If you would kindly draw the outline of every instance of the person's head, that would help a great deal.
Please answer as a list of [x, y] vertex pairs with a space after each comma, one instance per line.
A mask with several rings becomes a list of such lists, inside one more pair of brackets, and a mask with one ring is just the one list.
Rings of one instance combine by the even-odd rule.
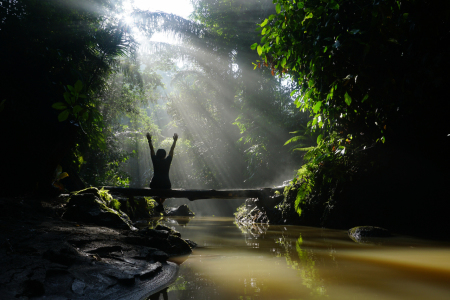
[[159, 159], [164, 159], [166, 156], [166, 151], [163, 149], [158, 149], [156, 153], [156, 157]]

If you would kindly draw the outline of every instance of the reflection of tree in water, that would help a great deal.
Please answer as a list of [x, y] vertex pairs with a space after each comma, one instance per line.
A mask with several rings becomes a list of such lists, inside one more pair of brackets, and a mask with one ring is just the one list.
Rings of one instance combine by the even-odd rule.
[[255, 238], [256, 239], [265, 235], [269, 227], [269, 224], [265, 223], [258, 224], [254, 223], [245, 223], [235, 222], [235, 223], [241, 231], [246, 237], [246, 238], [251, 237]]
[[274, 247], [272, 250], [276, 257], [285, 257], [287, 265], [291, 268], [297, 270], [299, 275], [302, 279], [302, 284], [311, 290], [311, 296], [326, 296], [326, 291], [323, 280], [319, 275], [316, 266], [316, 262], [314, 259], [314, 255], [312, 250], [306, 250], [302, 249], [303, 239], [301, 233], [297, 240], [296, 240], [289, 231], [285, 228], [280, 231], [276, 230], [277, 231], [268, 232], [269, 224], [265, 223], [242, 223], [236, 222], [235, 224], [239, 227], [242, 233], [244, 233], [247, 245], [253, 248], [259, 248], [259, 243], [253, 240], [264, 238], [266, 234], [273, 235], [277, 235], [278, 238], [274, 239], [275, 243], [279, 247]]
[[305, 250], [301, 248], [303, 241], [301, 234], [295, 242], [295, 248], [294, 245], [294, 239], [286, 236], [283, 231], [278, 239], [275, 239], [275, 243], [282, 247], [281, 251], [276, 251], [276, 256], [280, 258], [284, 256], [289, 267], [298, 271], [299, 276], [302, 278], [302, 284], [311, 290], [311, 296], [326, 296], [326, 291], [323, 280], [319, 276], [317, 269], [315, 265], [314, 255], [312, 250]]

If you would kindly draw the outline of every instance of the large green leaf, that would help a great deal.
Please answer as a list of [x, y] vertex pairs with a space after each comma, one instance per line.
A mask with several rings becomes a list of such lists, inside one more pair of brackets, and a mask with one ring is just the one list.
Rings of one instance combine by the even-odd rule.
[[79, 105], [76, 105], [73, 109], [73, 113], [75, 114], [79, 113], [82, 109], [83, 108]]
[[68, 109], [65, 110], [58, 115], [58, 119], [60, 122], [64, 121], [68, 118], [70, 113]]
[[265, 24], [266, 26], [269, 20], [267, 19], [265, 19], [260, 25], [262, 28], [263, 26], [264, 28]]
[[352, 99], [348, 93], [346, 92], [344, 96], [345, 103], [348, 105], [350, 105], [352, 101]]
[[323, 135], [321, 133], [317, 138], [317, 142], [318, 146], [323, 139]]
[[54, 103], [52, 106], [52, 108], [59, 110], [63, 110], [67, 108], [67, 106], [62, 102], [56, 102], [58, 103]]
[[65, 100], [68, 104], [72, 104], [71, 95], [69, 92], [65, 92], [63, 95], [63, 96]]
[[83, 85], [81, 81], [79, 79], [75, 84], [75, 85], [74, 89], [75, 93], [80, 93], [82, 89]]
[[313, 108], [314, 113], [318, 113], [316, 112], [320, 111], [321, 105], [322, 105], [322, 101], [318, 101]]

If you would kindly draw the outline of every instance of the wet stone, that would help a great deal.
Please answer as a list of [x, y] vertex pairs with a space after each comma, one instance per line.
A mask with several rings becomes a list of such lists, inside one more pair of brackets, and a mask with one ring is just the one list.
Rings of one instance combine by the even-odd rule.
[[183, 205], [176, 207], [170, 207], [166, 209], [166, 215], [169, 216], [192, 216], [196, 215], [192, 212], [186, 204], [183, 204]]
[[380, 227], [370, 226], [357, 226], [359, 227], [355, 227], [348, 230], [348, 234], [351, 239], [356, 242], [361, 243], [369, 242], [369, 243], [376, 240], [377, 238], [381, 238], [390, 237], [391, 235], [389, 231], [385, 229]]
[[83, 281], [76, 279], [75, 279], [72, 285], [72, 290], [75, 294], [82, 295], [83, 295], [84, 290], [86, 286], [86, 285]]

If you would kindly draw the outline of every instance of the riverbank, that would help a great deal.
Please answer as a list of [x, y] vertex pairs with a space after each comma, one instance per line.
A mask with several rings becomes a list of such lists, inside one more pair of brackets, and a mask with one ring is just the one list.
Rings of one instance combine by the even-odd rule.
[[[443, 201], [444, 197], [432, 197], [431, 191], [430, 198], [426, 198], [426, 202], [421, 203], [418, 199], [408, 196], [414, 192], [405, 188], [402, 196], [388, 195], [384, 197], [367, 196], [367, 192], [359, 197], [354, 196], [366, 188], [366, 186], [359, 185], [357, 191], [351, 194], [348, 188], [346, 193], [341, 192], [337, 200], [330, 201], [324, 204], [310, 200], [298, 203], [298, 185], [294, 184], [286, 188], [284, 195], [272, 197], [272, 205], [266, 205], [258, 199], [248, 199], [240, 206], [235, 214], [235, 221], [245, 226], [252, 224], [291, 225], [319, 227], [325, 228], [346, 230], [361, 226], [372, 226], [384, 228], [393, 233], [435, 240], [450, 240], [450, 226], [447, 215], [449, 205], [447, 201]], [[436, 195], [437, 189], [432, 192]]]
[[175, 280], [179, 269], [178, 265], [170, 261], [171, 257], [190, 254], [194, 243], [181, 239], [179, 233], [165, 226], [158, 226], [153, 229], [145, 228], [139, 230], [115, 229], [107, 227], [65, 220], [60, 217], [65, 210], [65, 203], [58, 198], [49, 199], [21, 198], [0, 198], [0, 293], [4, 299], [141, 299], [166, 287]]

